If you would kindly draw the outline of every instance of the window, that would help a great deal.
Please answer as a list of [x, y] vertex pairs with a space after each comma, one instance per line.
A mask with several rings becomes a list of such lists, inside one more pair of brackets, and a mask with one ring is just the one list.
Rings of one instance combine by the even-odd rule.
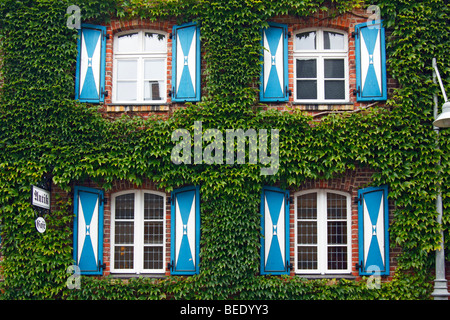
[[294, 74], [295, 72], [294, 98], [296, 102], [309, 103], [328, 103], [345, 102], [349, 100], [348, 91], [348, 67], [347, 36], [345, 33], [328, 30], [310, 30], [297, 33], [294, 38]]
[[351, 269], [350, 257], [351, 253], [350, 246], [350, 215], [351, 211], [349, 195], [341, 192], [325, 190], [312, 190], [310, 191], [300, 192], [295, 195], [296, 229], [296, 273], [320, 274], [349, 273]]
[[111, 272], [116, 273], [164, 273], [165, 245], [165, 194], [140, 190], [141, 191], [121, 192], [112, 196], [111, 239]]
[[167, 38], [165, 34], [149, 31], [136, 31], [131, 33], [119, 34], [114, 37], [114, 72], [113, 95], [113, 102], [118, 103], [141, 103], [150, 104], [166, 102], [167, 70]]

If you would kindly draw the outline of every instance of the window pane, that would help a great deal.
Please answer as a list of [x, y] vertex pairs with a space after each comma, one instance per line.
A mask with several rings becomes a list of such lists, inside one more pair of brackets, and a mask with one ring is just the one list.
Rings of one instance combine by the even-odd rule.
[[163, 83], [162, 81], [145, 81], [144, 84], [144, 100], [162, 100], [161, 94], [163, 91], [162, 87]]
[[347, 197], [345, 196], [333, 193], [327, 193], [327, 219], [347, 219]]
[[162, 221], [160, 222], [145, 222], [144, 225], [144, 244], [162, 244], [163, 242], [163, 223]]
[[295, 41], [295, 50], [315, 50], [316, 48], [316, 32], [312, 31], [313, 32], [300, 33], [296, 34]]
[[328, 269], [331, 270], [343, 270], [347, 269], [347, 248], [345, 247], [329, 247], [328, 250]]
[[317, 269], [317, 247], [298, 247], [297, 249], [297, 253], [298, 269], [305, 269], [310, 270]]
[[137, 82], [135, 81], [120, 81], [122, 82], [117, 82], [116, 91], [117, 94], [116, 99], [119, 101], [136, 101], [137, 99]]
[[299, 78], [316, 78], [317, 76], [317, 64], [316, 59], [303, 60], [297, 59], [296, 62], [296, 77]]
[[152, 33], [147, 32], [145, 33], [144, 42], [144, 50], [147, 52], [166, 52], [166, 47], [167, 49], [166, 42], [166, 36], [162, 34]]
[[117, 60], [117, 79], [120, 80], [133, 80], [137, 79], [137, 61], [135, 60]]
[[334, 99], [344, 100], [345, 98], [345, 81], [343, 80], [325, 80], [325, 99], [331, 100]]
[[297, 99], [317, 99], [317, 81], [315, 80], [297, 80]]
[[163, 59], [155, 59], [151, 60], [145, 60], [144, 65], [144, 79], [153, 80], [160, 80], [164, 79], [165, 69], [165, 60]]
[[339, 33], [338, 33], [326, 31], [323, 32], [324, 38], [324, 49], [337, 50], [343, 50], [344, 48], [344, 35]]
[[162, 269], [163, 267], [163, 248], [161, 247], [144, 247], [144, 269]]
[[308, 193], [310, 194], [305, 194], [297, 197], [297, 218], [300, 219], [316, 219], [317, 217], [317, 193]]
[[115, 198], [115, 218], [118, 219], [134, 219], [134, 194], [124, 194], [126, 195], [122, 195]]
[[328, 244], [347, 244], [347, 222], [328, 222], [327, 230], [328, 234]]
[[133, 269], [133, 260], [134, 248], [129, 246], [115, 246], [114, 257], [114, 268], [117, 269]]
[[144, 198], [144, 219], [148, 220], [151, 219], [163, 219], [164, 208], [163, 197], [158, 195], [145, 193]]
[[317, 244], [317, 223], [315, 222], [310, 222], [298, 221], [297, 224], [297, 243], [300, 244]]
[[133, 244], [134, 242], [134, 222], [122, 222], [116, 221], [115, 224], [115, 243], [118, 244]]
[[132, 33], [134, 34], [129, 34], [118, 36], [116, 40], [117, 40], [118, 44], [117, 43], [117, 48], [119, 52], [136, 52], [141, 50], [139, 50], [138, 37], [138, 33]]
[[344, 60], [342, 59], [324, 59], [324, 68], [325, 78], [345, 78], [345, 71]]

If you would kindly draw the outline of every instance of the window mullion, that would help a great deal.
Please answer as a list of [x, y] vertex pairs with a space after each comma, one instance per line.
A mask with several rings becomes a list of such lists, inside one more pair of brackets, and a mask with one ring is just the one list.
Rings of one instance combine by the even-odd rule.
[[142, 195], [140, 191], [136, 191], [135, 194], [135, 255], [134, 259], [135, 266], [134, 270], [138, 273], [142, 272], [142, 268], [143, 258], [142, 260], [143, 252], [143, 246], [142, 248], [143, 240], [143, 216]]
[[321, 274], [325, 274], [327, 270], [327, 230], [326, 225], [327, 221], [326, 212], [326, 195], [322, 190], [317, 193], [317, 204], [318, 242], [318, 270]]

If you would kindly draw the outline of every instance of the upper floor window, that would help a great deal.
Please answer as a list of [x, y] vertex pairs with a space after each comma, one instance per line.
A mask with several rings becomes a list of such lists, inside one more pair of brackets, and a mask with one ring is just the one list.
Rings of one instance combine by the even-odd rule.
[[112, 196], [111, 223], [111, 272], [116, 273], [164, 273], [165, 243], [165, 194], [157, 192], [152, 192], [141, 190], [121, 192]]
[[295, 194], [296, 234], [296, 272], [304, 274], [322, 274], [349, 273], [351, 270], [351, 238], [350, 234], [351, 228], [351, 217], [350, 195], [342, 192], [327, 190], [310, 190], [301, 192]]
[[113, 102], [118, 103], [142, 103], [149, 104], [166, 102], [167, 72], [167, 36], [163, 33], [144, 30], [118, 34], [114, 37], [114, 53], [113, 98]]
[[303, 30], [295, 34], [294, 41], [294, 75], [295, 79], [294, 90], [294, 98], [296, 102], [309, 103], [332, 103], [347, 102], [349, 98], [348, 63], [348, 45], [347, 34], [339, 31], [325, 30], [320, 29], [318, 30]]

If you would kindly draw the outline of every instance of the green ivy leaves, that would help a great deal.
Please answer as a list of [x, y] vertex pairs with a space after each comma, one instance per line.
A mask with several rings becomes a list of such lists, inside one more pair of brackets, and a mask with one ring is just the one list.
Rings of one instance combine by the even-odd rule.
[[[430, 288], [426, 284], [431, 258], [430, 254], [438, 246], [440, 226], [436, 222], [435, 202], [437, 185], [440, 181], [444, 200], [444, 228], [448, 223], [450, 134], [443, 129], [439, 137], [440, 150], [436, 149], [436, 136], [432, 129], [432, 93], [440, 95], [438, 86], [431, 81], [431, 57], [437, 57], [442, 77], [448, 89], [450, 67], [445, 59], [449, 50], [448, 5], [443, 1], [379, 1], [385, 25], [391, 33], [388, 42], [388, 71], [400, 84], [385, 107], [375, 106], [359, 112], [329, 115], [314, 123], [312, 117], [296, 111], [264, 110], [257, 100], [260, 69], [261, 30], [273, 16], [285, 14], [307, 16], [322, 10], [337, 15], [360, 5], [360, 1], [267, 1], [263, 0], [191, 1], [91, 0], [72, 2], [46, 0], [34, 1], [6, 1], [0, 1], [0, 40], [3, 57], [2, 73], [4, 82], [0, 97], [0, 220], [2, 227], [2, 298], [139, 299], [189, 298], [194, 299], [293, 299], [428, 298]], [[381, 290], [368, 290], [366, 282], [321, 280], [307, 281], [298, 277], [259, 277], [260, 219], [259, 204], [262, 185], [280, 184], [284, 188], [296, 188], [305, 180], [328, 179], [358, 167], [368, 167], [374, 170], [374, 184], [389, 184], [391, 198], [395, 204], [390, 230], [391, 240], [402, 252], [398, 257], [398, 271], [391, 282], [382, 285]], [[165, 279], [131, 279], [126, 283], [116, 279], [82, 277], [81, 290], [66, 290], [67, 268], [72, 262], [70, 190], [73, 184], [90, 178], [108, 190], [115, 180], [128, 180], [139, 185], [145, 177], [169, 191], [184, 184], [198, 184], [202, 187], [201, 274], [193, 277], [169, 277]], [[106, 22], [112, 14], [122, 18], [142, 18], [154, 21], [174, 17], [180, 21], [199, 21], [201, 28], [205, 86], [203, 102], [178, 110], [167, 120], [125, 116], [113, 121], [104, 119], [95, 107], [73, 101], [74, 73], [77, 33], [66, 27], [66, 9], [71, 3], [80, 6], [84, 21]], [[276, 176], [260, 176], [261, 164], [209, 165], [176, 165], [171, 162], [171, 133], [180, 127], [193, 132], [194, 121], [202, 121], [204, 129], [279, 129], [280, 168]], [[34, 213], [29, 204], [30, 185], [39, 182], [49, 171], [55, 184], [69, 192], [69, 202], [60, 200], [48, 220], [48, 231], [41, 236], [34, 231]], [[411, 269], [417, 273], [413, 276], [407, 273]]]

